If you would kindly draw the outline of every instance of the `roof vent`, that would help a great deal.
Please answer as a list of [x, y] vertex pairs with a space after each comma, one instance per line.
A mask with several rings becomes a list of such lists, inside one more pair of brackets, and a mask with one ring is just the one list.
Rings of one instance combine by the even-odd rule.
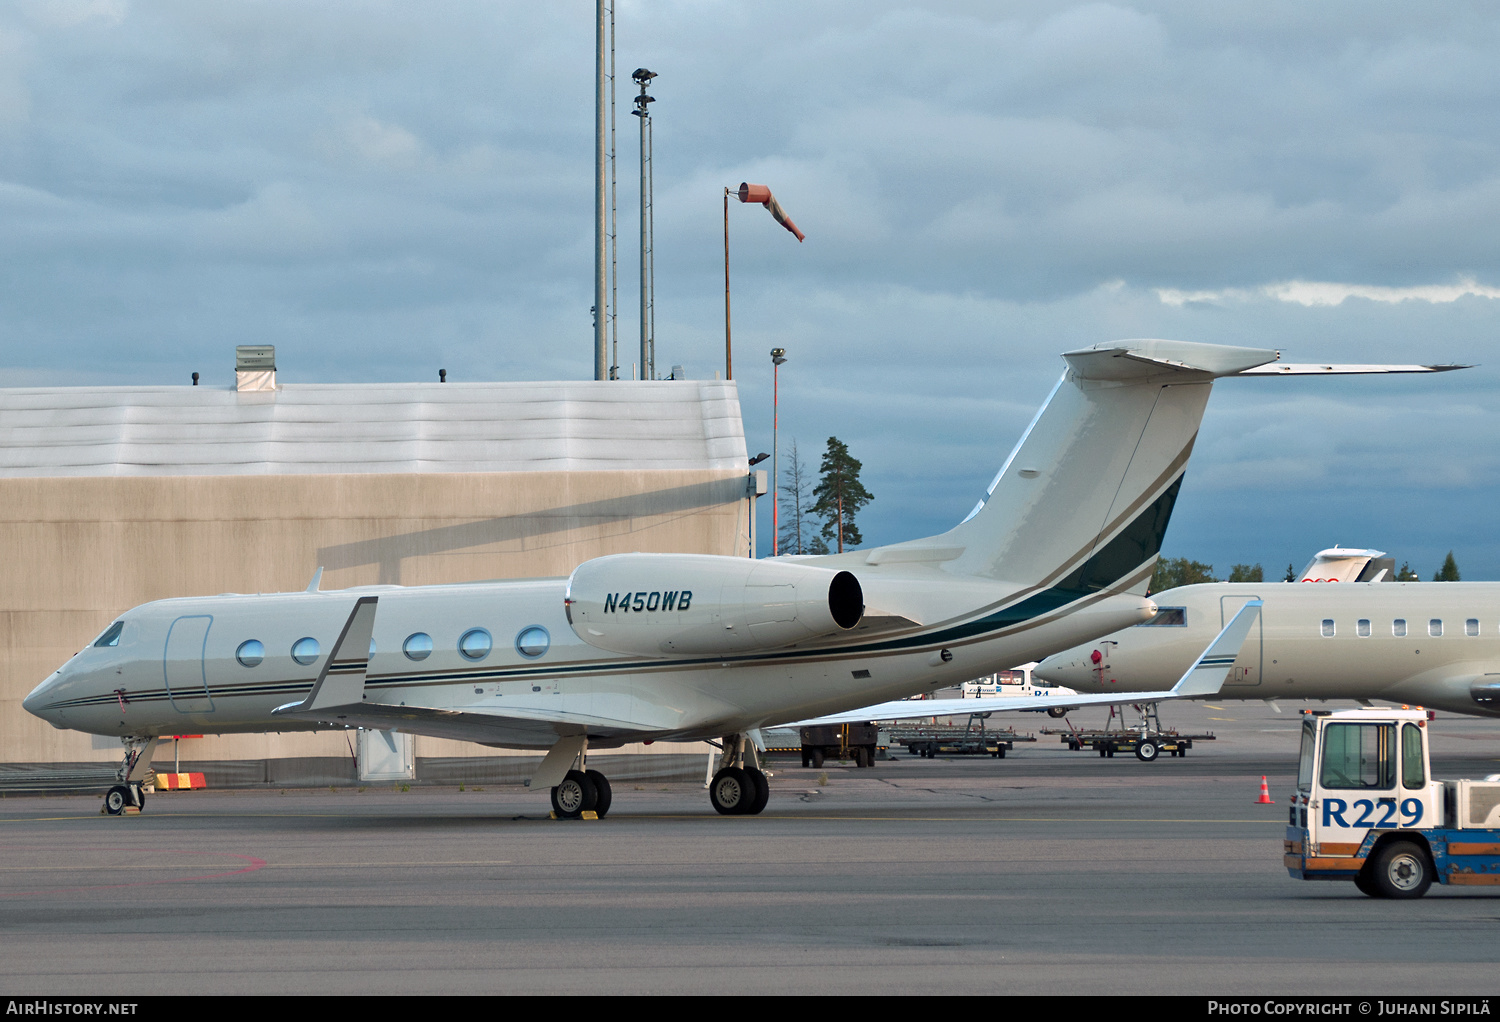
[[241, 392], [252, 391], [274, 391], [276, 387], [275, 345], [241, 345], [236, 347], [236, 390]]

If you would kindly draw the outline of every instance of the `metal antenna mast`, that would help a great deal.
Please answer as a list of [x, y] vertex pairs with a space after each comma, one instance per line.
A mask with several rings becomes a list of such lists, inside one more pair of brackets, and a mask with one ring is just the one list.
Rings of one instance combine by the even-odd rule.
[[596, 0], [596, 76], [595, 221], [594, 300], [592, 311], [594, 323], [594, 379], [601, 380], [608, 379], [607, 348], [608, 295], [606, 284], [607, 273], [606, 146], [606, 0]]
[[609, 28], [609, 53], [608, 70], [609, 92], [609, 150], [608, 154], [610, 197], [608, 230], [609, 240], [609, 294], [608, 317], [611, 355], [608, 376], [610, 380], [620, 380], [618, 349], [618, 250], [617, 241], [618, 219], [617, 197], [615, 28], [615, 2], [611, 0], [608, 4]]
[[641, 380], [655, 379], [654, 358], [654, 224], [652, 146], [652, 128], [649, 104], [655, 101], [646, 91], [647, 84], [658, 75], [644, 68], [638, 68], [631, 76], [638, 83], [640, 91], [634, 101], [636, 108], [632, 113], [641, 119], [641, 228], [640, 248], [641, 260], [640, 300], [641, 333], [640, 340]]

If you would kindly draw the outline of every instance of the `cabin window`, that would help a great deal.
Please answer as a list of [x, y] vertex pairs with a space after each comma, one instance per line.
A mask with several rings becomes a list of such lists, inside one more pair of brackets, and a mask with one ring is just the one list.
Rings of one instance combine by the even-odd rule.
[[467, 659], [476, 661], [484, 659], [490, 652], [492, 648], [492, 637], [485, 629], [477, 628], [465, 632], [459, 641], [458, 647], [461, 654]]
[[1182, 607], [1159, 607], [1157, 614], [1150, 621], [1142, 623], [1141, 627], [1178, 626], [1186, 627], [1186, 609]]
[[116, 621], [93, 643], [93, 647], [117, 647], [123, 628], [123, 621]]
[[405, 656], [412, 661], [420, 661], [426, 659], [431, 653], [433, 649], [433, 643], [430, 635], [424, 632], [418, 632], [409, 636], [405, 641], [402, 648]]
[[1407, 623], [1405, 619], [1394, 619], [1392, 625], [1392, 634], [1396, 637], [1405, 637], [1407, 634]]
[[1323, 637], [1334, 637], [1336, 632], [1334, 619], [1323, 619], [1321, 623], [1321, 633]]
[[1480, 635], [1480, 628], [1478, 619], [1466, 619], [1465, 626], [1465, 634], [1472, 637]]
[[1359, 637], [1369, 637], [1371, 634], [1371, 623], [1369, 619], [1358, 619], [1356, 626], [1356, 632]]
[[291, 654], [295, 662], [301, 665], [310, 665], [319, 657], [320, 647], [316, 639], [311, 637], [303, 637], [295, 642], [291, 649]]
[[235, 654], [237, 662], [247, 668], [254, 668], [264, 661], [264, 646], [260, 640], [246, 640], [239, 645]]
[[1441, 637], [1443, 634], [1443, 621], [1440, 619], [1431, 619], [1429, 622], [1429, 635], [1432, 637]]
[[548, 651], [550, 644], [550, 636], [547, 630], [539, 625], [533, 625], [522, 630], [517, 636], [515, 642], [515, 648], [520, 655], [528, 659], [538, 659]]

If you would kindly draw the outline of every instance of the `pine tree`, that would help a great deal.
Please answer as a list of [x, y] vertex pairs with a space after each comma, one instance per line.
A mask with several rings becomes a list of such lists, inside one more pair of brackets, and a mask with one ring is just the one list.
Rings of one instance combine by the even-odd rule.
[[1296, 581], [1296, 574], [1294, 566], [1289, 563], [1283, 582], [1292, 582]]
[[812, 499], [811, 494], [811, 474], [806, 465], [800, 458], [796, 440], [792, 438], [790, 464], [783, 470], [779, 498], [781, 521], [779, 543], [780, 552], [784, 554], [800, 554], [821, 552], [810, 549], [807, 543], [807, 532], [813, 525], [811, 518]]
[[1159, 559], [1154, 572], [1149, 592], [1154, 593], [1181, 586], [1206, 582], [1216, 582], [1221, 580], [1213, 576], [1213, 565], [1189, 560], [1185, 558], [1169, 559]]
[[1404, 562], [1396, 577], [1395, 581], [1406, 582], [1412, 582], [1419, 581], [1419, 576], [1410, 567], [1408, 562]]
[[849, 455], [847, 446], [834, 437], [829, 437], [820, 468], [820, 481], [813, 493], [816, 500], [810, 511], [825, 520], [820, 534], [824, 540], [831, 543], [836, 541], [838, 552], [843, 553], [846, 545], [856, 546], [863, 542], [855, 521], [859, 510], [874, 498], [859, 481], [861, 462]]
[[1243, 564], [1233, 564], [1227, 581], [1239, 583], [1264, 581], [1264, 574], [1262, 565], [1258, 563], [1252, 566]]
[[1452, 551], [1450, 550], [1441, 568], [1434, 576], [1433, 581], [1438, 582], [1456, 582], [1461, 580], [1459, 571]]

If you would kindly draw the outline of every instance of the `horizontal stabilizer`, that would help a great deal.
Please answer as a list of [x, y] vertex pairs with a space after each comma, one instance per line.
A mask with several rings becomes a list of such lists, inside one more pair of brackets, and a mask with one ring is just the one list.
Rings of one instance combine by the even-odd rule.
[[1427, 365], [1405, 364], [1300, 364], [1275, 362], [1242, 370], [1232, 375], [1244, 376], [1312, 375], [1317, 376], [1372, 374], [1401, 374], [1446, 372], [1474, 367], [1462, 364], [1441, 364]]

